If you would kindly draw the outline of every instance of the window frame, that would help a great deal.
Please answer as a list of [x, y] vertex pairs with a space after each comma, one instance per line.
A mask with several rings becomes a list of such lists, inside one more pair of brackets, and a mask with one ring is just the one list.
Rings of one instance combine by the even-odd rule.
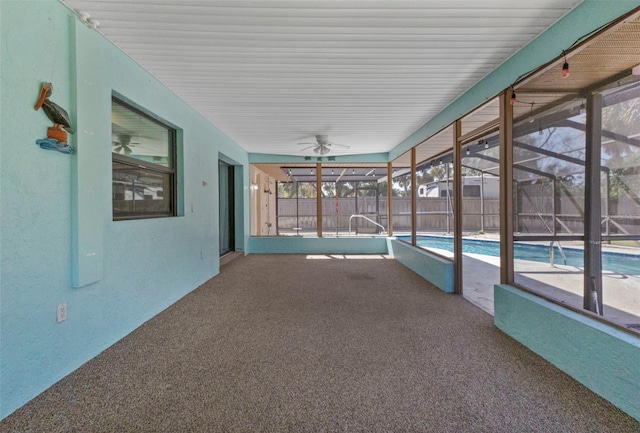
[[[112, 217], [113, 221], [145, 219], [174, 217], [178, 215], [177, 210], [177, 195], [178, 191], [177, 184], [177, 129], [170, 124], [159, 119], [119, 97], [112, 95], [112, 111], [114, 103], [123, 107], [166, 129], [167, 129], [169, 166], [165, 166], [124, 155], [119, 154], [112, 151], [112, 163], [111, 167], [112, 181], [111, 203]], [[169, 191], [163, 190], [163, 196], [169, 192], [171, 196], [169, 199], [169, 212], [155, 213], [115, 214], [114, 203], [113, 199], [114, 163], [122, 164], [137, 169], [145, 170], [162, 175], [169, 175], [170, 184]]]

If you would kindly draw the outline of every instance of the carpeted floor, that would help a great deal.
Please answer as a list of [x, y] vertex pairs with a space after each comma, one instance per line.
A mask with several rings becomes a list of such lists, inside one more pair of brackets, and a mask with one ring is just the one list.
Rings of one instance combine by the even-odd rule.
[[492, 317], [460, 297], [444, 294], [395, 261], [377, 256], [365, 258], [309, 258], [303, 255], [252, 255], [235, 259], [222, 268], [222, 273], [148, 322], [0, 423], [0, 431], [7, 432], [320, 432], [625, 432], [640, 432], [640, 424], [493, 327]]

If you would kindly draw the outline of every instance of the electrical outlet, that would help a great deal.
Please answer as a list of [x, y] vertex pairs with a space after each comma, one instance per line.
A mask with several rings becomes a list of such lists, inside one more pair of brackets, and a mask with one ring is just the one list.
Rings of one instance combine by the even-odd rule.
[[59, 323], [65, 321], [67, 318], [67, 304], [65, 303], [61, 303], [63, 304], [58, 304], [57, 309], [57, 322]]

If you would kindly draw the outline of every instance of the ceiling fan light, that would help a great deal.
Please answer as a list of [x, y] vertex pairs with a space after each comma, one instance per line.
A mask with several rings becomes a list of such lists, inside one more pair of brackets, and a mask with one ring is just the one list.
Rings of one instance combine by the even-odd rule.
[[313, 149], [316, 154], [323, 155], [327, 154], [330, 150], [328, 147], [324, 146], [320, 145], [322, 146], [317, 146], [317, 147]]

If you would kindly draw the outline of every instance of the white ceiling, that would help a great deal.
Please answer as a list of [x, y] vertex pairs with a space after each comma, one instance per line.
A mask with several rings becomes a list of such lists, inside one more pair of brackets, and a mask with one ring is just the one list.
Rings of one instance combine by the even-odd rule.
[[326, 134], [335, 142], [348, 145], [350, 149], [333, 148], [330, 155], [388, 152], [468, 89], [578, 4], [581, 0], [313, 0], [63, 0], [70, 8], [88, 13], [99, 22], [100, 31], [162, 82], [249, 152], [306, 156], [314, 154], [312, 148], [301, 153], [299, 142], [309, 142], [317, 134]]

